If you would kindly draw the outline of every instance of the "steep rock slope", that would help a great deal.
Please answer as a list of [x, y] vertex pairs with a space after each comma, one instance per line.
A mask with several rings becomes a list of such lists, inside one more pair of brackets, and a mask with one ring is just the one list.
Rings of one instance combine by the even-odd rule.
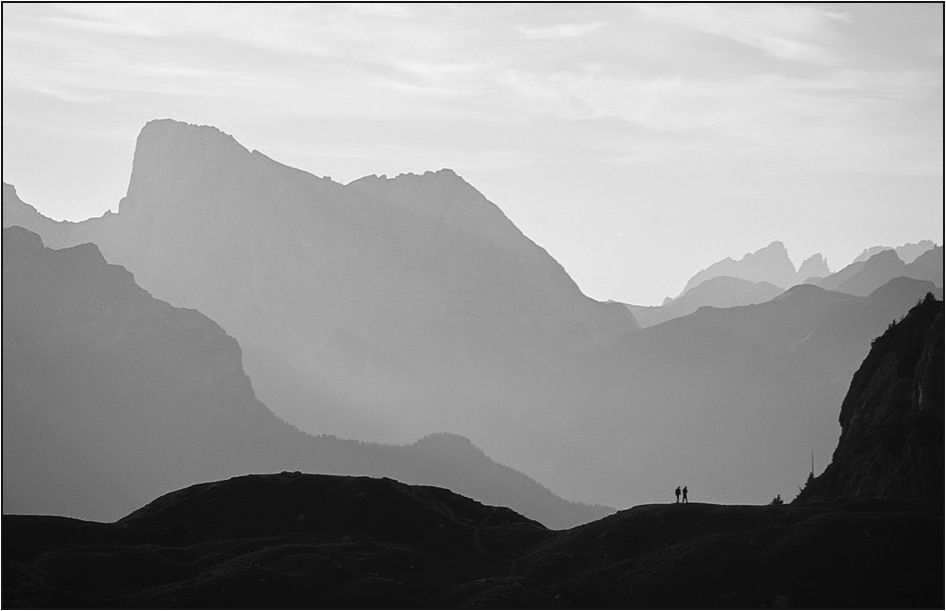
[[126, 269], [105, 262], [95, 245], [85, 244], [62, 250], [46, 249], [37, 235], [15, 226], [3, 231], [3, 495], [5, 512], [51, 513], [107, 520], [128, 511], [157, 494], [191, 483], [235, 475], [286, 469], [396, 477], [409, 482], [449, 486], [479, 500], [515, 507], [552, 527], [569, 526], [605, 515], [609, 509], [565, 502], [523, 474], [496, 463], [465, 439], [451, 434], [425, 439], [405, 448], [306, 435], [279, 420], [258, 401], [242, 368], [240, 346], [212, 321], [196, 311], [175, 308], [140, 289]]
[[928, 293], [925, 299], [873, 341], [868, 355], [854, 376], [842, 405], [840, 417], [841, 435], [831, 463], [823, 473], [809, 483], [796, 499], [802, 502], [837, 498], [878, 498], [887, 499], [925, 497], [942, 498], [944, 494], [944, 456], [943, 439], [944, 417], [944, 345], [943, 304]]

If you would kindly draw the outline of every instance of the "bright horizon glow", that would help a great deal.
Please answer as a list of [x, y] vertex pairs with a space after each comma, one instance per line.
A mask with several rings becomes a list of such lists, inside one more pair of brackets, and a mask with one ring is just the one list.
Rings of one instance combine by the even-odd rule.
[[219, 127], [244, 144], [286, 164], [345, 183], [363, 176], [452, 168], [503, 210], [519, 228], [560, 262], [587, 295], [650, 305], [677, 294], [692, 275], [721, 258], [741, 256], [780, 239], [796, 264], [820, 251], [836, 271], [867, 247], [930, 240], [943, 244], [943, 8], [942, 4], [426, 5], [4, 4], [3, 9], [3, 177], [28, 202], [53, 219], [82, 220], [116, 208], [127, 187], [135, 139], [144, 122], [163, 117]]

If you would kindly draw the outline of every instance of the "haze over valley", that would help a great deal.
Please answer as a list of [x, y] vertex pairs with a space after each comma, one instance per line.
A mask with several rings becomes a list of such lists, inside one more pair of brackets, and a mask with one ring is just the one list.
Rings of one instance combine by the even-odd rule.
[[943, 4], [264, 4], [3, 4], [2, 377], [3, 608], [927, 608], [943, 606], [943, 291]]
[[758, 502], [799, 485], [810, 453], [827, 458], [838, 436], [835, 414], [823, 406], [838, 404], [871, 339], [928, 292], [942, 293], [942, 247], [927, 241], [914, 260], [905, 264], [893, 248], [833, 272], [817, 256], [799, 274], [779, 241], [739, 259], [720, 261], [695, 274], [679, 297], [651, 311], [585, 297], [553, 257], [521, 233], [492, 202], [450, 169], [392, 178], [369, 176], [345, 185], [285, 166], [212, 127], [159, 119], [146, 124], [138, 138], [128, 192], [117, 212], [78, 223], [54, 222], [20, 199], [12, 185], [4, 185], [4, 225], [18, 224], [37, 232], [49, 248], [68, 248], [94, 242], [108, 262], [126, 267], [140, 286], [176, 307], [193, 308], [210, 317], [237, 340], [255, 393], [279, 418], [305, 432], [386, 444], [410, 444], [430, 434], [449, 433], [466, 437], [497, 461], [527, 474], [569, 500], [623, 507], [666, 495], [666, 482], [686, 476], [700, 482], [701, 498], [721, 502]]

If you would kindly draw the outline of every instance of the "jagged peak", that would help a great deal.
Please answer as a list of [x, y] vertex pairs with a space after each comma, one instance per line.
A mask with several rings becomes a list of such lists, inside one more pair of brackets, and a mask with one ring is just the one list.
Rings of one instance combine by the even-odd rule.
[[446, 184], [451, 183], [458, 183], [469, 186], [469, 183], [452, 169], [448, 168], [443, 168], [439, 170], [430, 170], [426, 171], [421, 174], [410, 172], [400, 173], [390, 178], [387, 174], [372, 174], [351, 181], [348, 185], [360, 185], [370, 183], [413, 182], [438, 182]]

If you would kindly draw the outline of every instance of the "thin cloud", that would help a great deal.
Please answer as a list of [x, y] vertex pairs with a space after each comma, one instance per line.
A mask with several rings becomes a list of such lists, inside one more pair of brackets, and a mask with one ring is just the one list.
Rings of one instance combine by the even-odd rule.
[[778, 59], [819, 64], [832, 64], [838, 61], [836, 54], [822, 42], [831, 38], [832, 23], [848, 19], [842, 14], [823, 10], [815, 6], [774, 4], [757, 5], [747, 4], [644, 4], [638, 6], [638, 11], [647, 18], [702, 33], [716, 35], [762, 51]]
[[559, 24], [541, 27], [535, 27], [519, 26], [515, 29], [525, 38], [532, 39], [545, 39], [576, 38], [584, 36], [601, 28], [606, 25], [602, 20], [588, 23], [573, 23]]

